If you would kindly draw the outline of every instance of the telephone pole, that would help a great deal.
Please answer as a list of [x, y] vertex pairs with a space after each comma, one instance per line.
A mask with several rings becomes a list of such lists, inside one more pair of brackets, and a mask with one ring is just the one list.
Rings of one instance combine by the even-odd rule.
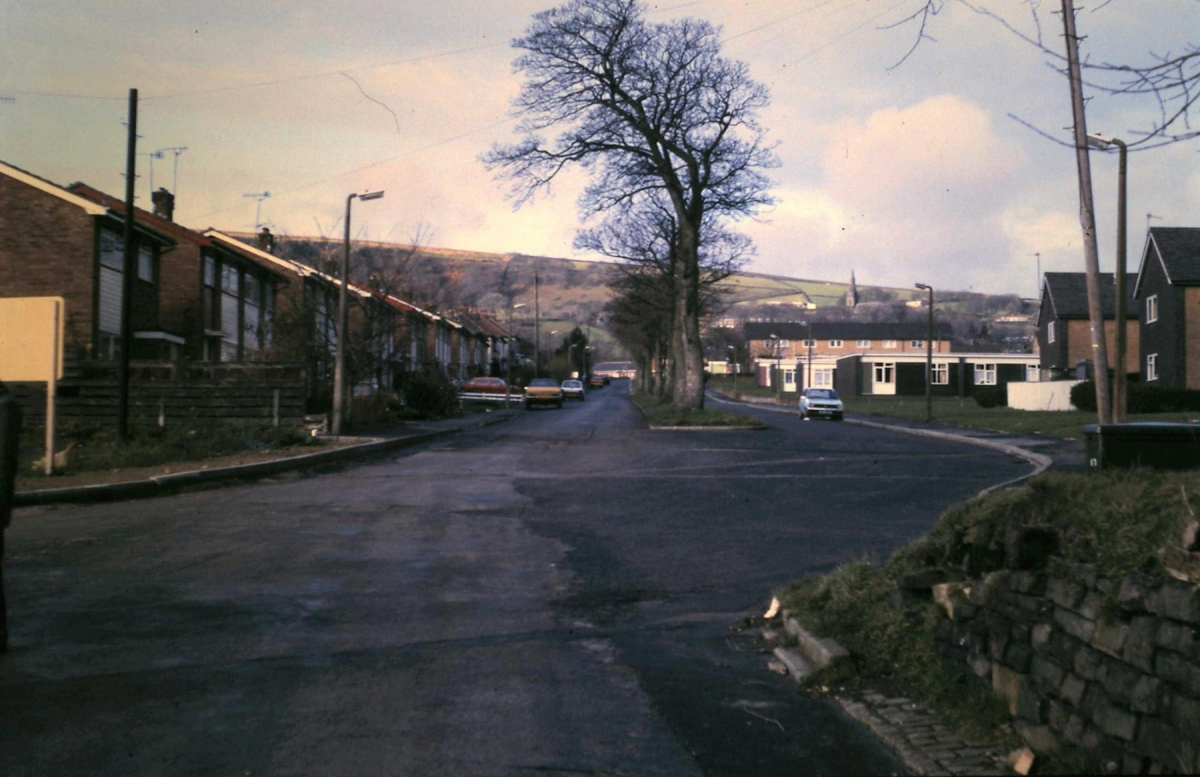
[[118, 438], [123, 443], [128, 442], [128, 424], [130, 353], [132, 345], [132, 307], [137, 255], [134, 238], [134, 194], [136, 175], [137, 112], [138, 104], [138, 90], [134, 87], [129, 91], [126, 180], [125, 193], [124, 231], [120, 349], [118, 364]]
[[[1062, 0], [1062, 6], [1074, 124], [1074, 135], [1080, 202], [1080, 216], [1085, 258], [1086, 282], [1090, 323], [1092, 359], [1099, 422], [1103, 424], [1112, 422], [1112, 405], [1109, 387], [1109, 367], [1103, 315], [1097, 242], [1086, 121], [1073, 0]], [[1118, 327], [1125, 322], [1117, 322]]]

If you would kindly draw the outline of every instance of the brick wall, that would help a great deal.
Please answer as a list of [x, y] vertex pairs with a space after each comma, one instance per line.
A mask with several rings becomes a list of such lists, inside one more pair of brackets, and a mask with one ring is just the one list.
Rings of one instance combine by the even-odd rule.
[[[1066, 369], [1072, 369], [1080, 360], [1092, 360], [1090, 321], [1086, 320], [1070, 320], [1062, 323], [1066, 323], [1068, 349]], [[1139, 321], [1131, 320], [1126, 323], [1126, 372], [1137, 374], [1140, 370], [1140, 342]], [[1110, 367], [1115, 368], [1116, 352], [1116, 324], [1114, 320], [1105, 320], [1104, 325], [1107, 353]]]
[[1185, 339], [1184, 348], [1186, 389], [1200, 389], [1200, 287], [1184, 287], [1183, 292], [1183, 310]]
[[94, 219], [78, 206], [0, 174], [0, 212], [5, 213], [4, 228], [0, 230], [0, 295], [7, 297], [62, 296], [65, 300], [67, 353], [73, 356], [83, 355], [92, 346], [95, 237]]

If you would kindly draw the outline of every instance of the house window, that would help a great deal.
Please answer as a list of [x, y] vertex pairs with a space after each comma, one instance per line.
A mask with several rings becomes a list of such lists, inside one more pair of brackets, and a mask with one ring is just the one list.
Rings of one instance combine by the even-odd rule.
[[897, 346], [897, 340], [882, 340], [882, 347], [885, 349], [895, 349]]
[[1056, 322], [1052, 321], [1047, 324], [1047, 342], [1051, 344], [1056, 343]]
[[785, 339], [781, 339], [777, 341], [778, 346], [781, 350], [789, 348], [790, 341]]
[[236, 361], [239, 357], [239, 332], [240, 274], [237, 268], [223, 263], [221, 270], [221, 299], [220, 306], [221, 328], [221, 361]]
[[1148, 354], [1146, 357], [1146, 381], [1153, 381], [1158, 379], [1157, 368], [1157, 354]]
[[861, 348], [869, 348], [871, 341], [869, 340], [858, 340], [856, 343], [856, 347]]
[[1158, 302], [1157, 295], [1152, 295], [1147, 297], [1145, 305], [1146, 311], [1146, 323], [1155, 323], [1158, 319]]
[[879, 384], [894, 384], [895, 368], [895, 363], [874, 363], [873, 370], [874, 383]]
[[916, 349], [921, 349], [925, 347], [925, 340], [911, 340], [910, 343], [910, 347]]
[[784, 381], [785, 385], [794, 385], [796, 381], [795, 380], [795, 369], [788, 369], [784, 371]]
[[821, 367], [813, 369], [813, 387], [833, 387], [834, 369], [830, 367]]
[[839, 339], [829, 340], [829, 348], [843, 348], [843, 341]]
[[139, 246], [138, 253], [138, 268], [137, 275], [138, 279], [150, 283], [154, 283], [155, 279], [154, 274], [154, 258], [152, 249], [148, 246]]
[[261, 355], [263, 326], [263, 308], [262, 304], [263, 286], [261, 279], [247, 272], [244, 276], [243, 322], [243, 335], [244, 357], [249, 358], [256, 358]]
[[817, 341], [810, 339], [806, 339], [802, 341], [802, 345], [807, 348], [815, 347]]
[[948, 364], [942, 363], [936, 363], [932, 365], [932, 384], [937, 385], [949, 385], [949, 375]]
[[1026, 382], [1040, 382], [1041, 376], [1040, 367], [1036, 365], [1026, 365]]
[[996, 363], [978, 363], [974, 365], [975, 378], [974, 385], [996, 385], [997, 379]]

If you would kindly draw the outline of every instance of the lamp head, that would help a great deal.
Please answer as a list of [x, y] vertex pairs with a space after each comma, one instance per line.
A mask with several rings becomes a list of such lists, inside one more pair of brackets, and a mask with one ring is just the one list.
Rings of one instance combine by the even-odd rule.
[[1098, 132], [1087, 132], [1087, 144], [1096, 149], [1104, 150], [1116, 145], [1122, 145], [1121, 141], [1109, 135], [1101, 134]]
[[928, 291], [932, 291], [932, 287], [929, 285], [921, 283], [916, 283], [915, 288], [922, 290]]
[[378, 191], [368, 192], [356, 195], [360, 201], [365, 201], [379, 199], [383, 197], [385, 193], [383, 189]]

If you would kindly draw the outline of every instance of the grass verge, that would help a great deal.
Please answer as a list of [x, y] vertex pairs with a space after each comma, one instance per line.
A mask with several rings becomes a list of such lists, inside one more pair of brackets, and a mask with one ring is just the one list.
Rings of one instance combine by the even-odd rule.
[[1006, 710], [990, 694], [945, 672], [935, 651], [934, 633], [945, 616], [934, 603], [901, 609], [891, 603], [890, 593], [900, 575], [931, 566], [961, 568], [968, 554], [992, 554], [994, 567], [1002, 560], [1005, 539], [1011, 527], [1034, 524], [1053, 525], [1059, 532], [1061, 557], [1070, 562], [1093, 564], [1115, 578], [1135, 571], [1163, 574], [1159, 549], [1178, 538], [1200, 494], [1200, 472], [1163, 473], [1141, 470], [1088, 475], [1049, 473], [1022, 487], [968, 502], [947, 511], [928, 534], [895, 552], [885, 564], [853, 561], [824, 576], [806, 576], [776, 592], [782, 604], [820, 635], [835, 637], [856, 659], [852, 668], [816, 674], [812, 682], [819, 685], [897, 686], [958, 722], [962, 734], [1007, 747], [1017, 744], [1007, 722]]
[[669, 402], [665, 402], [651, 394], [643, 392], [634, 392], [632, 399], [642, 411], [651, 426], [729, 427], [757, 428], [766, 426], [760, 419], [727, 411], [709, 409], [695, 410], [680, 407]]
[[[115, 428], [68, 425], [58, 430], [55, 444], [57, 452], [69, 449], [66, 465], [57, 471], [57, 475], [72, 475], [94, 471], [147, 467], [187, 461], [200, 461], [246, 451], [257, 452], [303, 446], [318, 446], [321, 442], [303, 434], [303, 430], [295, 427], [275, 427], [254, 423], [199, 422], [165, 427], [134, 428], [131, 432], [131, 439], [123, 445], [117, 438]], [[22, 431], [18, 461], [18, 474], [23, 479], [45, 478], [42, 468], [33, 465], [45, 455], [44, 428], [27, 426]]]
[[[1083, 411], [1027, 411], [1005, 407], [983, 408], [971, 398], [952, 398], [940, 397], [933, 400], [933, 421], [950, 425], [983, 429], [1015, 434], [1037, 434], [1068, 439], [1083, 439], [1083, 426], [1097, 421], [1096, 413]], [[866, 415], [911, 419], [924, 421], [926, 414], [925, 397], [843, 397], [846, 411]], [[1129, 421], [1200, 422], [1200, 413], [1178, 413], [1142, 414], [1131, 416]]]
[[[738, 377], [735, 382], [731, 376], [709, 376], [706, 387], [733, 397], [752, 397], [778, 399], [777, 394], [773, 389], [756, 385], [754, 376], [744, 375]], [[784, 394], [784, 402], [790, 404], [796, 400], [796, 393]]]

